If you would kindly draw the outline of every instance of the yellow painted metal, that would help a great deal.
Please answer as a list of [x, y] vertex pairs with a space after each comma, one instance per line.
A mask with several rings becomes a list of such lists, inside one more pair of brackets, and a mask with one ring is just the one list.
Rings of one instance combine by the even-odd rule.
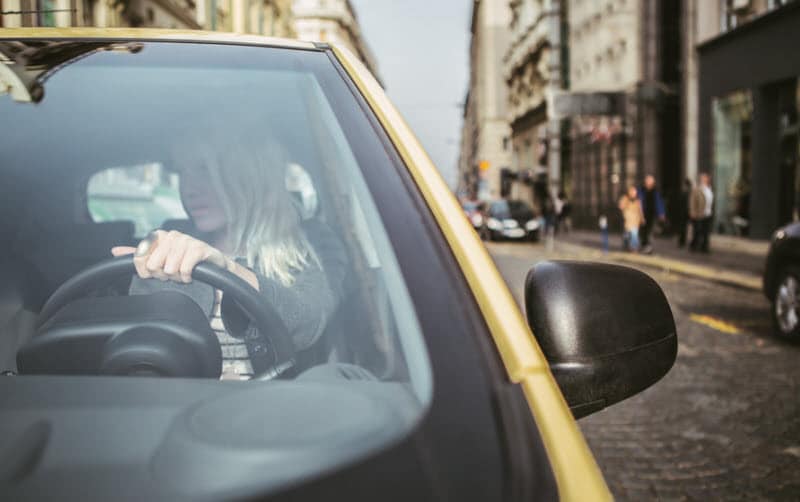
[[309, 49], [314, 48], [314, 43], [290, 39], [224, 32], [215, 32], [195, 30], [176, 30], [141, 28], [82, 28], [6, 28], [0, 29], [0, 39], [49, 38], [75, 38], [106, 39], [153, 40], [227, 43]]
[[490, 330], [511, 381], [521, 385], [542, 436], [559, 489], [561, 500], [610, 500], [611, 496], [603, 477], [550, 371], [547, 362], [514, 300], [482, 242], [465, 217], [458, 203], [428, 156], [400, 114], [388, 99], [380, 86], [363, 64], [345, 48], [333, 45], [334, 53], [347, 71], [371, 107], [399, 152], [431, 210], [463, 271]]

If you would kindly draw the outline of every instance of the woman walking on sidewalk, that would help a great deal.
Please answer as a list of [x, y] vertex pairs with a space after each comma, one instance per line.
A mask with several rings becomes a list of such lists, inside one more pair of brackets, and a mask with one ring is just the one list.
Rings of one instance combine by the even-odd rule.
[[624, 223], [624, 240], [627, 244], [628, 249], [633, 252], [638, 252], [639, 248], [639, 240], [638, 236], [639, 228], [645, 223], [645, 219], [641, 204], [638, 195], [636, 186], [630, 186], [626, 194], [622, 196], [619, 202], [619, 208], [622, 212]]

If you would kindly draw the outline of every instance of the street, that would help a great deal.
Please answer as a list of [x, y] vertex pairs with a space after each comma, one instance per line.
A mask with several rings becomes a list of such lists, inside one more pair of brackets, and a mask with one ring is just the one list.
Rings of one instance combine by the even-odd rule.
[[[641, 267], [660, 284], [670, 303], [678, 330], [679, 346], [677, 362], [665, 378], [644, 392], [578, 422], [617, 500], [799, 499], [800, 490], [800, 347], [774, 338], [770, 332], [769, 303], [759, 291], [742, 289]], [[526, 272], [538, 261], [548, 259], [596, 259], [596, 253], [581, 253], [576, 246], [562, 247], [558, 243], [549, 252], [544, 244], [514, 243], [487, 243], [488, 248], [517, 301], [522, 305]]]

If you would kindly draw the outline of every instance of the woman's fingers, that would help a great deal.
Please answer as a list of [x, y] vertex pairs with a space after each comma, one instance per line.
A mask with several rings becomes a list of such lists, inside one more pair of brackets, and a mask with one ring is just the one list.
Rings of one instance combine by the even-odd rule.
[[168, 277], [164, 270], [164, 266], [168, 255], [172, 252], [175, 239], [179, 233], [174, 231], [168, 232], [158, 231], [157, 238], [149, 250], [147, 259], [145, 263], [146, 268], [152, 277], [167, 281]]
[[163, 272], [167, 275], [170, 280], [177, 281], [182, 281], [183, 279], [180, 273], [180, 266], [183, 259], [193, 240], [195, 240], [185, 234], [181, 234], [172, 238], [172, 245], [164, 263]]
[[135, 267], [138, 274], [140, 278], [145, 279], [152, 277], [150, 273], [146, 267], [146, 261], [148, 257], [147, 255], [141, 256], [136, 256], [135, 254], [133, 261]]
[[182, 258], [179, 268], [179, 274], [183, 282], [188, 283], [192, 280], [191, 275], [195, 266], [206, 258], [207, 253], [206, 249], [207, 245], [201, 241], [194, 241], [189, 246]]

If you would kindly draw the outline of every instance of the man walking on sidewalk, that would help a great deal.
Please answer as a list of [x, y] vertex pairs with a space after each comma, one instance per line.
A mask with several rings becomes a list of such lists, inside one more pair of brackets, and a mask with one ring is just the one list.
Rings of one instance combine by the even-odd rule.
[[638, 197], [641, 203], [644, 216], [644, 221], [639, 231], [641, 240], [642, 252], [648, 254], [652, 253], [651, 235], [653, 230], [656, 219], [663, 221], [665, 218], [665, 213], [663, 200], [658, 190], [655, 185], [655, 178], [651, 175], [646, 175], [643, 186], [638, 189]]
[[690, 246], [690, 251], [700, 251], [708, 254], [710, 250], [709, 243], [709, 237], [713, 212], [713, 192], [710, 187], [710, 176], [706, 173], [700, 173], [698, 186], [693, 189], [690, 199], [690, 206], [689, 211], [692, 222], [693, 236]]

